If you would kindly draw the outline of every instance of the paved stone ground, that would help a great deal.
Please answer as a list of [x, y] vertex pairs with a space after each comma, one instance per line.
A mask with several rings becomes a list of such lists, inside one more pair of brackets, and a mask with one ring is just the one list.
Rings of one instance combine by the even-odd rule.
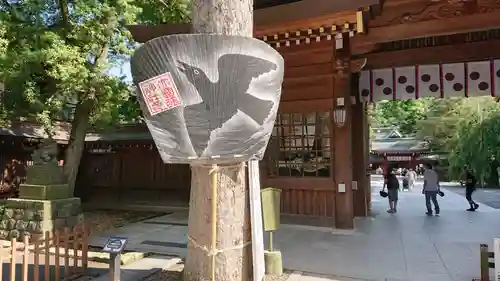
[[[421, 179], [413, 191], [400, 193], [399, 213], [395, 214], [386, 213], [387, 201], [377, 195], [383, 183], [379, 177], [372, 180], [374, 217], [357, 219], [355, 231], [340, 231], [328, 228], [324, 228], [284, 225], [275, 235], [275, 246], [282, 251], [285, 268], [298, 271], [311, 272], [316, 274], [302, 274], [298, 280], [302, 281], [323, 280], [341, 280], [428, 281], [468, 281], [479, 275], [479, 243], [486, 243], [492, 245], [493, 238], [500, 237], [500, 211], [483, 204], [477, 213], [465, 212], [466, 202], [462, 195], [452, 192], [456, 189], [450, 185], [446, 189], [446, 196], [440, 199], [442, 213], [440, 217], [425, 217], [424, 199], [421, 193], [422, 184]], [[91, 244], [98, 246], [103, 244], [109, 235], [121, 235], [130, 238], [126, 249], [184, 256], [186, 252], [187, 212], [178, 212], [173, 214], [129, 225], [106, 234], [92, 237]]]
[[[473, 199], [478, 202], [476, 203], [484, 204], [491, 207], [496, 209], [500, 209], [500, 189], [494, 189], [480, 188], [476, 190], [476, 191], [473, 195]], [[461, 187], [460, 186], [460, 185], [455, 184], [450, 186], [449, 187], [450, 190], [459, 194], [463, 196], [465, 196], [465, 188]], [[465, 204], [467, 204], [466, 201]]]
[[292, 269], [355, 278], [372, 280], [453, 281], [470, 280], [479, 275], [479, 243], [487, 243], [491, 245], [493, 237], [500, 237], [500, 212], [487, 206], [482, 206], [481, 212], [473, 213], [465, 212], [463, 197], [447, 190], [445, 197], [440, 200], [442, 212], [441, 217], [428, 217], [424, 215], [425, 210], [420, 181], [412, 192], [405, 192], [400, 195], [399, 213], [395, 215], [386, 214], [387, 202], [377, 195], [382, 185], [382, 181], [373, 181], [373, 209], [377, 215], [370, 219], [357, 219], [356, 224], [357, 230], [349, 235], [339, 235], [311, 230], [293, 231], [281, 231], [276, 236], [279, 240], [279, 247], [283, 252], [285, 266]]

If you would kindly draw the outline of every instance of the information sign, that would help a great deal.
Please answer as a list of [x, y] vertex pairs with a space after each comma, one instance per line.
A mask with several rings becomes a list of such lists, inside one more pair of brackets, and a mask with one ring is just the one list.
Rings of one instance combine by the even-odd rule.
[[103, 247], [103, 252], [115, 254], [117, 253], [121, 253], [125, 247], [126, 244], [128, 239], [123, 237], [110, 237]]

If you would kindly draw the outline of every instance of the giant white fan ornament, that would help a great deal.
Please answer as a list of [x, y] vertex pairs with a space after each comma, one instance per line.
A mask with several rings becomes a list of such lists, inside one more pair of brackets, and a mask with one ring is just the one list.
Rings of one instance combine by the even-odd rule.
[[267, 44], [259, 40], [247, 37], [206, 34], [185, 34], [159, 37], [145, 43], [137, 50], [131, 60], [131, 70], [134, 82], [137, 87], [137, 94], [146, 122], [162, 158], [165, 163], [187, 163], [216, 164], [246, 161], [252, 159], [262, 159], [274, 125], [281, 94], [281, 86], [283, 81], [284, 61], [280, 54]]

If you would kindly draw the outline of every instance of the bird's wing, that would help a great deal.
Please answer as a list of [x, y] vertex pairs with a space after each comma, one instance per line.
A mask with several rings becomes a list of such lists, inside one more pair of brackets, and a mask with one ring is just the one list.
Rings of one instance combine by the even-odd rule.
[[221, 78], [226, 79], [225, 83], [234, 83], [234, 81], [238, 81], [238, 88], [241, 90], [246, 92], [253, 78], [256, 78], [273, 70], [276, 70], [278, 66], [273, 62], [260, 58], [252, 56], [240, 54], [225, 54], [218, 59], [219, 82]]

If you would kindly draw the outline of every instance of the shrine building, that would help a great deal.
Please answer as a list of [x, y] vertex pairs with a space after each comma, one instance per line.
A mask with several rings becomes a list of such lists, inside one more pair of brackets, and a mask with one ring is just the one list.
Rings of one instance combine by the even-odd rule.
[[410, 136], [404, 136], [400, 131], [395, 128], [371, 128], [372, 135], [370, 141], [370, 160], [371, 170], [381, 167], [383, 171], [387, 171], [392, 168], [399, 168], [414, 169], [419, 165], [426, 163], [436, 164], [432, 159], [434, 154], [431, 154], [429, 145], [426, 141], [422, 141]]
[[[254, 35], [280, 52], [285, 61], [285, 76], [279, 112], [265, 158], [261, 163], [261, 182], [263, 187], [271, 186], [282, 190], [281, 211], [284, 217], [296, 223], [323, 225], [346, 229], [355, 228], [355, 217], [370, 215], [371, 192], [368, 171], [370, 156], [370, 146], [367, 110], [367, 103], [384, 100], [485, 96], [500, 96], [500, 1], [491, 0], [255, 0]], [[113, 202], [133, 202], [147, 206], [171, 203], [186, 207], [189, 201], [190, 174], [189, 165], [164, 165], [144, 125], [132, 127], [128, 126], [101, 134], [93, 133], [88, 135], [78, 179], [77, 192], [96, 200], [104, 197], [107, 205]], [[165, 24], [153, 26], [139, 25], [129, 27], [136, 41], [143, 42], [165, 35], [191, 32], [190, 24]], [[396, 157], [385, 152], [385, 160], [403, 160]], [[419, 158], [415, 150], [415, 161]]]
[[[281, 212], [297, 219], [306, 218], [317, 223], [343, 228], [354, 228], [354, 216], [369, 216], [371, 197], [367, 170], [370, 154], [366, 104], [382, 100], [413, 99], [424, 97], [446, 98], [450, 97], [495, 96], [500, 95], [500, 56], [500, 2], [492, 0], [384, 0], [301, 0], [256, 0], [254, 13], [255, 37], [266, 42], [279, 51], [285, 60], [285, 77], [279, 113], [262, 168], [262, 185], [282, 189]], [[190, 24], [165, 25], [151, 26], [131, 26], [130, 30], [137, 41], [144, 42], [162, 35], [191, 32]], [[388, 161], [394, 157], [385, 153]]]

